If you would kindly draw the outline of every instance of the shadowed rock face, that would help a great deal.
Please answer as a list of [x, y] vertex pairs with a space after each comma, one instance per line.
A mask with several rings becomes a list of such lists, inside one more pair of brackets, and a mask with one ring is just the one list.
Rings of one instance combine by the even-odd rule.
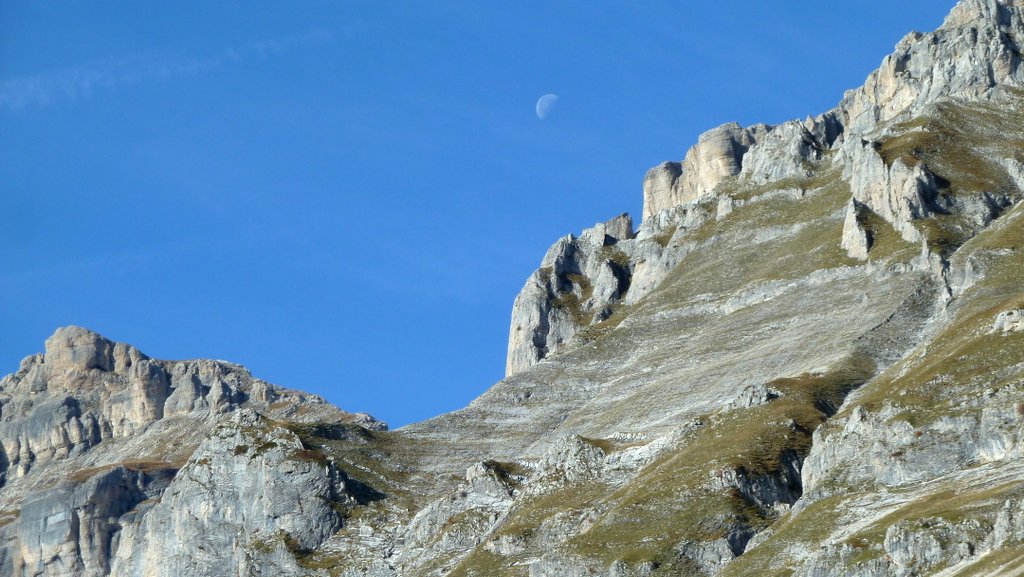
[[346, 413], [317, 398], [262, 382], [240, 366], [218, 361], [162, 361], [78, 327], [62, 328], [0, 384], [0, 576], [106, 576], [292, 575], [362, 577], [674, 577], [691, 575], [900, 577], [1016, 574], [1024, 562], [1024, 273], [1024, 104], [1020, 51], [1024, 5], [1018, 0], [964, 0], [935, 33], [908, 35], [865, 83], [825, 115], [774, 126], [725, 125], [704, 135], [682, 162], [661, 164], [646, 175], [644, 220], [637, 229], [626, 214], [555, 242], [514, 303], [506, 377], [464, 409], [391, 432], [370, 416]]
[[530, 277], [514, 304], [509, 340], [506, 374], [511, 374], [536, 362], [557, 350], [580, 330], [588, 325], [606, 320], [612, 313], [612, 306], [621, 302], [630, 287], [629, 259], [622, 251], [634, 237], [632, 221], [627, 214], [585, 230], [579, 238], [570, 235], [559, 240], [546, 254], [539, 270]]

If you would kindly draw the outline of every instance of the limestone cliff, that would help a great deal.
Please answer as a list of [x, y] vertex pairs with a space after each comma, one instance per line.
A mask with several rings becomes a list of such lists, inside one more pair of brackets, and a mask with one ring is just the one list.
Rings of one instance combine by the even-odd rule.
[[1024, 565], [1024, 99], [1024, 0], [963, 0], [936, 32], [908, 34], [861, 86], [818, 117], [771, 126], [726, 125], [705, 134], [680, 163], [662, 163], [644, 178], [644, 220], [637, 228], [626, 214], [555, 242], [514, 303], [506, 377], [464, 409], [391, 432], [367, 415], [346, 414], [317, 398], [264, 383], [236, 365], [212, 361], [160, 361], [83, 329], [62, 328], [0, 385], [0, 574], [22, 576], [287, 575], [373, 577], [923, 576], [1018, 575]]
[[[343, 477], [321, 462], [310, 462], [296, 436], [270, 421], [351, 423], [379, 431], [386, 427], [367, 415], [345, 413], [315, 396], [284, 389], [252, 377], [243, 367], [219, 361], [164, 361], [151, 359], [137, 349], [75, 326], [57, 330], [46, 342], [45, 353], [26, 357], [18, 371], [0, 381], [0, 511], [0, 575], [120, 575], [153, 574], [195, 575], [228, 574], [243, 558], [252, 558], [253, 532], [270, 541], [284, 535], [305, 547], [316, 546], [341, 525], [330, 503], [346, 501]], [[162, 551], [156, 543], [173, 535]]]

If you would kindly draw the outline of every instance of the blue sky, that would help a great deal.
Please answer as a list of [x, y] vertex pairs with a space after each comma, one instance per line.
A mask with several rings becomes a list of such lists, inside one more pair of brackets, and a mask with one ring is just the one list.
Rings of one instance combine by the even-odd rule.
[[[822, 2], [450, 2], [446, 1], [144, 2], [7, 0], [0, 5], [0, 321], [0, 373], [10, 373], [60, 325], [81, 324], [161, 358], [221, 358], [244, 364], [256, 375], [281, 385], [318, 393], [347, 410], [367, 411], [397, 426], [461, 407], [502, 377], [511, 302], [551, 242], [624, 211], [640, 214], [642, 173], [662, 160], [679, 160], [701, 132], [724, 122], [778, 122], [827, 110], [871, 71], [907, 31], [937, 28], [953, 0], [853, 0]], [[533, 107], [546, 92], [560, 95], [557, 105], [543, 121]]]

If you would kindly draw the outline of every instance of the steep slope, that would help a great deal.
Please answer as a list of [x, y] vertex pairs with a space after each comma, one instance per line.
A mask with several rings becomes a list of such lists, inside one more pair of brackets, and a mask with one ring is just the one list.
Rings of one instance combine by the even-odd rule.
[[627, 214], [555, 242], [514, 303], [506, 378], [462, 410], [391, 432], [368, 416], [343, 413], [318, 399], [263, 383], [235, 365], [210, 361], [160, 362], [82, 329], [62, 329], [0, 385], [0, 575], [135, 575], [553, 576], [799, 575], [804, 576], [1014, 575], [1024, 573], [1024, 294], [1021, 290], [1024, 238], [1024, 72], [1019, 45], [1024, 36], [1024, 0], [963, 0], [935, 33], [907, 35], [861, 88], [848, 92], [836, 108], [814, 118], [771, 126], [724, 125], [702, 136], [683, 160], [653, 167], [644, 178], [644, 220], [637, 231]]
[[[510, 376], [464, 410], [408, 428], [410, 434], [428, 439], [459, 438], [457, 460], [483, 454], [531, 466], [508, 517], [492, 523], [480, 549], [455, 567], [455, 573], [538, 575], [713, 572], [741, 552], [750, 561], [733, 569], [755, 573], [768, 564], [747, 541], [758, 530], [784, 522], [798, 528], [812, 523], [775, 519], [795, 501], [798, 509], [856, 487], [865, 503], [871, 502], [863, 483], [916, 484], [960, 471], [978, 458], [1012, 460], [1019, 445], [1019, 421], [1007, 400], [973, 404], [975, 424], [939, 422], [945, 436], [898, 474], [910, 451], [888, 439], [897, 432], [883, 427], [857, 444], [828, 437], [867, 390], [888, 398], [892, 371], [903, 370], [906, 354], [941, 355], [971, 344], [946, 342], [966, 329], [955, 321], [961, 301], [975, 302], [992, 254], [972, 249], [1015, 217], [1003, 215], [1021, 199], [1024, 122], [1020, 85], [1021, 4], [1017, 2], [962, 2], [936, 33], [908, 35], [863, 88], [848, 93], [838, 108], [816, 118], [774, 127], [725, 125], [702, 138], [683, 162], [653, 168], [645, 180], [645, 221], [638, 233], [589, 242], [601, 228], [558, 242], [546, 258], [547, 291], [533, 291], [536, 275], [517, 300], [512, 329], [557, 333], [561, 349], [534, 353], [537, 364], [514, 363], [510, 344]], [[1017, 374], [1008, 368], [996, 380], [989, 374], [1022, 358], [1011, 346], [998, 361], [965, 356], [961, 389], [978, 393]], [[837, 557], [814, 558], [813, 536], [803, 551], [778, 565], [782, 573], [841, 574]], [[613, 299], [594, 299], [606, 283], [591, 273], [603, 259], [623, 271]], [[555, 314], [533, 327], [519, 310], [537, 305], [524, 298], [543, 292]], [[915, 550], [900, 559], [876, 546], [876, 574], [902, 574]], [[582, 440], [601, 449], [581, 466], [575, 448], [561, 465], [551, 454]], [[993, 546], [975, 534], [964, 564]], [[835, 470], [871, 470], [832, 487]], [[989, 413], [1003, 419], [997, 440], [982, 422]], [[921, 387], [938, 377], [911, 374], [900, 381]], [[932, 570], [953, 562], [946, 552], [932, 553]], [[612, 317], [579, 315], [610, 305]], [[990, 327], [999, 308], [973, 320]], [[901, 436], [920, 442], [925, 432], [904, 430]], [[885, 416], [908, 412], [901, 399]], [[564, 469], [588, 471], [582, 483]], [[568, 255], [576, 263], [552, 261], [552, 254]], [[812, 445], [810, 432], [827, 419]], [[925, 490], [907, 501], [932, 498]], [[1011, 320], [1016, 304], [1003, 303]], [[855, 389], [838, 417], [831, 416]], [[937, 415], [957, 414], [947, 405]]]

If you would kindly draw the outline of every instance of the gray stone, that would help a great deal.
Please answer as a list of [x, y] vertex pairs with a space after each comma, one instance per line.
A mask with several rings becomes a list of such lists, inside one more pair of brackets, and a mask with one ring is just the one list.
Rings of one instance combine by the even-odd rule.
[[864, 215], [869, 209], [852, 198], [847, 205], [843, 228], [843, 234], [841, 242], [841, 247], [846, 250], [848, 255], [852, 258], [863, 260], [867, 259], [873, 240], [872, 236], [865, 226]]
[[230, 420], [221, 423], [180, 471], [155, 505], [136, 523], [123, 530], [112, 566], [111, 575], [197, 576], [233, 574], [241, 567], [257, 562], [262, 573], [273, 571], [279, 575], [298, 575], [302, 573], [291, 556], [270, 555], [262, 559], [253, 559], [253, 553], [272, 553], [282, 544], [296, 552], [315, 549], [341, 527], [341, 520], [331, 503], [345, 501], [343, 479], [333, 464], [308, 453], [293, 433], [275, 426], [251, 410], [236, 411]]
[[648, 172], [644, 179], [644, 220], [651, 218], [663, 210], [698, 200], [710, 195], [724, 178], [740, 174], [744, 156], [750, 148], [771, 131], [771, 127], [759, 124], [746, 129], [735, 123], [728, 123], [701, 135], [697, 144], [688, 151], [682, 163], [666, 162]]
[[992, 332], [999, 332], [1003, 333], [1020, 332], [1024, 331], [1024, 310], [1020, 309], [1014, 309], [1006, 311], [1000, 312], [993, 323]]

